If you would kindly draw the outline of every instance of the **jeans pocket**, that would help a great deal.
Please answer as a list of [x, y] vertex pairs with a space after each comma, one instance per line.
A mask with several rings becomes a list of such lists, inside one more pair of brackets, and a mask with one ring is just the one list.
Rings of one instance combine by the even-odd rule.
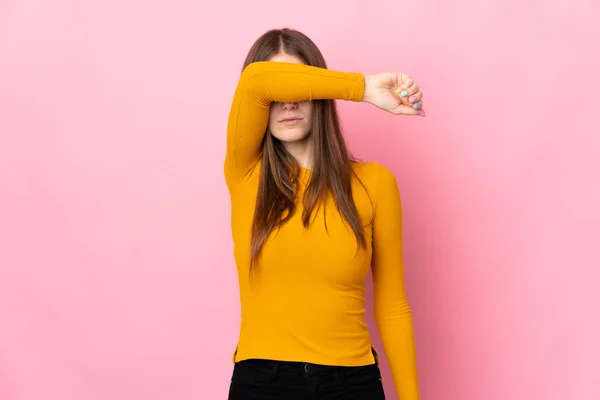
[[268, 381], [268, 377], [261, 371], [256, 369], [251, 366], [244, 363], [239, 363], [235, 365], [232, 375], [231, 380], [232, 385], [236, 385], [241, 386], [248, 388], [258, 387], [262, 385]]
[[229, 389], [228, 400], [247, 400], [256, 397], [255, 375], [235, 365], [231, 378], [231, 381]]
[[375, 385], [381, 385], [382, 381], [380, 371], [377, 365], [366, 365], [368, 366], [350, 367], [344, 374], [345, 380], [348, 385], [356, 387], [371, 387]]

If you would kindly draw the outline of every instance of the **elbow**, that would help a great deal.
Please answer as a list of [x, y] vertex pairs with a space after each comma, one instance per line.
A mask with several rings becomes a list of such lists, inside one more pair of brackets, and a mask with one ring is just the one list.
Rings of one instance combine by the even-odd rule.
[[240, 81], [248, 83], [252, 83], [254, 87], [258, 81], [259, 82], [264, 79], [265, 73], [270, 73], [269, 68], [273, 69], [273, 62], [263, 61], [257, 61], [249, 64], [243, 69]]
[[254, 101], [264, 106], [270, 105], [271, 101], [268, 95], [266, 76], [266, 68], [269, 64], [266, 62], [260, 61], [251, 63], [243, 69], [242, 74], [239, 81], [238, 90], [240, 90], [248, 96]]
[[260, 65], [264, 62], [252, 62], [243, 68], [241, 76], [243, 80], [247, 80], [251, 78], [261, 71], [262, 66]]
[[406, 298], [390, 304], [375, 304], [374, 315], [376, 320], [380, 322], [392, 321], [401, 319], [410, 318], [412, 317], [412, 314], [410, 306]]

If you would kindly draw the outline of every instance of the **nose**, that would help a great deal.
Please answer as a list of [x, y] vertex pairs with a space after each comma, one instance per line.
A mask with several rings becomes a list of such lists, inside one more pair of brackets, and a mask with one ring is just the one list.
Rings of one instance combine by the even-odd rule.
[[285, 110], [294, 110], [298, 108], [298, 103], [294, 102], [290, 102], [292, 103], [284, 103], [282, 104], [282, 108]]

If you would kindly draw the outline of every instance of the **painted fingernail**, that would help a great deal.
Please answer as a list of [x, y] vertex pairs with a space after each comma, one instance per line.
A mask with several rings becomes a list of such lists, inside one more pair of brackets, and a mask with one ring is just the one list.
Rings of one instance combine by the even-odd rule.
[[416, 98], [415, 97], [411, 97], [410, 96], [409, 101], [411, 104], [415, 102], [416, 100]]
[[415, 110], [418, 110], [420, 108], [420, 104], [416, 103], [418, 104], [416, 104], [413, 106]]
[[426, 115], [424, 114], [418, 114], [418, 116], [422, 117], [426, 117]]
[[408, 96], [408, 92], [406, 91], [402, 91], [400, 95], [402, 96], [400, 97], [404, 97]]

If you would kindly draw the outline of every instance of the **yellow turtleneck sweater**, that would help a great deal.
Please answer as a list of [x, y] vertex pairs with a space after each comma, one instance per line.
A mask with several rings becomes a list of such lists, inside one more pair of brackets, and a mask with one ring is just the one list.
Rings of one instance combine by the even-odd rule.
[[225, 176], [231, 199], [234, 253], [238, 271], [242, 316], [238, 345], [234, 355], [234, 361], [255, 358], [308, 362], [327, 365], [354, 366], [370, 364], [375, 361], [371, 349], [371, 340], [364, 318], [365, 280], [371, 266], [374, 288], [374, 314], [399, 397], [403, 400], [418, 400], [417, 372], [412, 318], [404, 287], [402, 244], [402, 216], [400, 196], [395, 178], [388, 169], [376, 163], [353, 163], [353, 168], [368, 190], [368, 194], [353, 178], [353, 197], [363, 222], [373, 221], [366, 226], [367, 248], [358, 250], [355, 236], [337, 213], [330, 197], [326, 209], [327, 231], [323, 222], [323, 207], [319, 208], [313, 223], [306, 230], [302, 224], [302, 192], [310, 178], [311, 170], [302, 169], [300, 193], [295, 214], [276, 234], [271, 234], [264, 246], [251, 284], [248, 277], [250, 260], [250, 235], [260, 174], [260, 157], [262, 141], [268, 123], [270, 103], [325, 99], [362, 101], [364, 93], [364, 75], [355, 73], [340, 72], [304, 65], [279, 62], [256, 62], [244, 69], [235, 92], [228, 123]]

